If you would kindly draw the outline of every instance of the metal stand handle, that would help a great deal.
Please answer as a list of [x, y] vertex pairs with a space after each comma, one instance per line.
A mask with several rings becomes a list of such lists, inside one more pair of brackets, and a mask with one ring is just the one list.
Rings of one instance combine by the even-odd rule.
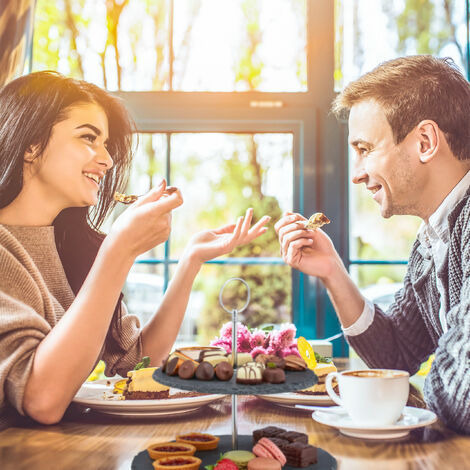
[[[240, 278], [229, 278], [223, 285], [219, 294], [219, 302], [223, 309], [232, 316], [232, 353], [234, 373], [236, 375], [237, 363], [237, 328], [238, 314], [244, 311], [248, 306], [250, 299], [250, 289], [246, 281]], [[245, 305], [239, 310], [236, 309], [230, 310], [224, 305], [223, 298], [223, 292], [227, 284], [232, 281], [239, 281], [245, 285], [247, 290], [247, 299]], [[237, 451], [238, 447], [237, 417], [237, 396], [232, 393], [232, 449]]]

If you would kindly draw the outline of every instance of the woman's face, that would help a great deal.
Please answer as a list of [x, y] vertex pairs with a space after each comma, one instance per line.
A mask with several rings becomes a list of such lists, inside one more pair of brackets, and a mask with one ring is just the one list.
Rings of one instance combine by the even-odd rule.
[[108, 128], [107, 116], [100, 106], [93, 103], [78, 103], [67, 110], [67, 118], [53, 126], [49, 141], [42, 156], [33, 159], [28, 163], [28, 155], [25, 156], [25, 173], [24, 189], [40, 198], [57, 207], [58, 212], [69, 207], [78, 207], [95, 205], [98, 201], [99, 185], [107, 170], [112, 167], [113, 162], [107, 150]]

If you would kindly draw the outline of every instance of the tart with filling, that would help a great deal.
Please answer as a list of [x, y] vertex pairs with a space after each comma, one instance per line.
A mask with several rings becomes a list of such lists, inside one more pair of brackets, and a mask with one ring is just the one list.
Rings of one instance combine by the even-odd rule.
[[190, 444], [179, 442], [180, 443], [172, 442], [166, 442], [162, 443], [153, 444], [146, 449], [149, 455], [153, 460], [157, 460], [161, 458], [167, 457], [184, 456], [192, 456], [196, 451], [196, 447]]
[[220, 438], [216, 436], [209, 434], [193, 432], [189, 433], [176, 436], [176, 441], [181, 442], [192, 445], [196, 447], [197, 451], [206, 450], [211, 450], [217, 448]]
[[167, 457], [161, 458], [153, 462], [153, 466], [155, 470], [164, 470], [168, 469], [181, 470], [198, 470], [203, 460], [193, 456], [174, 456], [172, 457]]

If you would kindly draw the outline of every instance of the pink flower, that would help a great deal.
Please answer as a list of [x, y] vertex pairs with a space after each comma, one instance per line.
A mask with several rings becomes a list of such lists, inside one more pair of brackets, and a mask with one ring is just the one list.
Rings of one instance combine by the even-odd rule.
[[237, 331], [237, 352], [251, 352], [252, 347], [251, 346], [251, 342], [252, 338], [251, 334], [246, 326], [243, 325], [239, 325]]
[[295, 339], [296, 329], [295, 325], [291, 324], [287, 324], [282, 326], [280, 330], [276, 332], [275, 337], [273, 340], [273, 345], [276, 349], [281, 350], [285, 348], [290, 346]]
[[232, 340], [228, 341], [224, 338], [216, 338], [210, 342], [210, 346], [213, 346], [220, 347], [226, 350], [226, 351], [229, 355], [232, 351], [232, 345], [231, 341]]
[[253, 349], [251, 352], [252, 357], [255, 358], [256, 358], [257, 355], [262, 354], [268, 354], [266, 349], [261, 346], [258, 346], [254, 348]]
[[301, 357], [301, 356], [298, 350], [297, 345], [295, 342], [294, 344], [290, 346], [290, 354], [297, 355], [295, 356]]
[[231, 340], [232, 336], [232, 322], [226, 322], [221, 328], [220, 333], [220, 337], [223, 338]]
[[264, 331], [260, 330], [256, 330], [252, 333], [251, 338], [251, 344], [250, 342], [252, 349], [253, 349], [257, 347], [264, 347], [265, 342], [266, 338]]

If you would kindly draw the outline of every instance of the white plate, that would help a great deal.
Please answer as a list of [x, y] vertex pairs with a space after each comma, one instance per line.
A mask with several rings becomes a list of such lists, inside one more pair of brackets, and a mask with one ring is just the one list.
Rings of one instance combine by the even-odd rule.
[[[119, 395], [112, 395], [115, 380], [100, 380], [83, 384], [74, 398], [73, 402], [85, 407], [104, 413], [108, 414], [131, 417], [158, 417], [174, 415], [185, 413], [196, 410], [205, 405], [219, 400], [226, 395], [205, 395], [193, 397], [172, 398], [168, 399], [140, 400], [118, 400]], [[181, 391], [173, 388], [170, 391], [170, 395]]]
[[[410, 430], [426, 426], [433, 423], [437, 420], [437, 416], [431, 411], [424, 409], [409, 407], [405, 407], [402, 415], [398, 421], [393, 425], [375, 426], [363, 426], [354, 424], [351, 419], [346, 413], [342, 414], [336, 414], [320, 411], [313, 412], [312, 418], [319, 423], [338, 428], [341, 433], [348, 436], [369, 439], [392, 439], [404, 437], [409, 434]], [[331, 411], [340, 410], [340, 407], [332, 407]]]
[[300, 394], [293, 392], [276, 394], [264, 395], [257, 395], [257, 397], [269, 402], [274, 403], [281, 406], [292, 408], [296, 405], [308, 405], [327, 406], [335, 404], [328, 395], [308, 395]]

